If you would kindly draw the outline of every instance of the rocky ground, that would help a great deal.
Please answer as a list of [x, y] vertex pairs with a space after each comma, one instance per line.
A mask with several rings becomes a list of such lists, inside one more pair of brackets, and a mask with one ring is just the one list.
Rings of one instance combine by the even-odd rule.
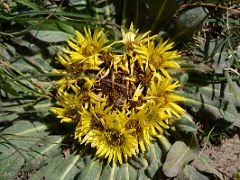
[[202, 150], [211, 158], [216, 169], [223, 174], [225, 180], [237, 179], [238, 180], [236, 177], [236, 172], [240, 170], [240, 132], [238, 132], [231, 137], [227, 139], [223, 140], [223, 142], [218, 146], [206, 146], [206, 148]]

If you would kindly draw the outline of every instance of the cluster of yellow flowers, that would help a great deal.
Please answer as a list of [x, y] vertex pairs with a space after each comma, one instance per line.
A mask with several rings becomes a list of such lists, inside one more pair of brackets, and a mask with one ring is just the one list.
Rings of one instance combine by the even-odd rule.
[[[132, 26], [127, 32], [123, 31], [123, 40], [110, 44], [105, 33], [101, 29], [96, 29], [93, 33], [89, 28], [85, 28], [85, 35], [76, 31], [76, 37], [68, 41], [68, 47], [59, 54], [57, 59], [63, 65], [63, 69], [54, 71], [65, 75], [57, 82], [58, 91], [57, 98], [59, 106], [50, 108], [62, 122], [74, 123], [76, 125], [75, 132], [75, 137], [82, 144], [90, 144], [92, 148], [96, 148], [96, 156], [102, 158], [108, 159], [108, 163], [112, 162], [121, 164], [133, 156], [140, 152], [144, 152], [149, 149], [152, 139], [163, 133], [163, 130], [169, 128], [171, 119], [178, 118], [185, 112], [177, 103], [185, 100], [173, 92], [179, 85], [178, 81], [173, 83], [167, 69], [172, 68], [180, 68], [175, 59], [181, 57], [176, 50], [172, 50], [174, 44], [167, 41], [160, 40], [156, 45], [156, 36], [150, 36], [149, 32], [140, 35]], [[122, 45], [123, 49], [121, 50], [114, 48], [117, 45]]]

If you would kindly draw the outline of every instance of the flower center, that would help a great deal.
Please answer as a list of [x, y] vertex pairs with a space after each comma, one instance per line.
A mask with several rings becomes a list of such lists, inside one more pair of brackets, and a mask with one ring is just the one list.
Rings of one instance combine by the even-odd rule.
[[79, 115], [78, 111], [76, 107], [74, 107], [67, 109], [65, 112], [65, 116], [71, 118], [74, 122], [78, 122], [80, 119], [80, 113]]
[[107, 131], [105, 135], [107, 143], [111, 145], [112, 146], [117, 146], [115, 147], [120, 146], [124, 143], [124, 138], [122, 134], [118, 131], [110, 129], [110, 130]]

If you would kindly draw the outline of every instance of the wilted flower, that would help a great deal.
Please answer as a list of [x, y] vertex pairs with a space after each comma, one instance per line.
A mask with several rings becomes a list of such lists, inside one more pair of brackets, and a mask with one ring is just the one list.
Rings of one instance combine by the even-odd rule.
[[[92, 148], [95, 148], [97, 157], [108, 159], [108, 162], [121, 163], [125, 162], [130, 158], [138, 153], [147, 151], [151, 145], [152, 139], [160, 134], [171, 126], [170, 120], [178, 118], [185, 112], [177, 103], [184, 101], [184, 98], [174, 94], [175, 89], [180, 86], [178, 82], [173, 82], [166, 68], [181, 68], [173, 59], [180, 57], [179, 53], [175, 50], [172, 50], [174, 44], [160, 40], [155, 47], [156, 36], [150, 36], [148, 32], [142, 35], [138, 34], [131, 24], [130, 31], [123, 31], [123, 40], [108, 45], [107, 35], [101, 30], [97, 29], [92, 33], [90, 29], [84, 29], [86, 35], [76, 32], [76, 38], [72, 39], [68, 41], [68, 47], [58, 56], [58, 60], [66, 69], [54, 71], [67, 75], [57, 81], [58, 92], [57, 99], [60, 107], [52, 107], [52, 110], [62, 122], [76, 123], [75, 138], [82, 144], [90, 144]], [[125, 48], [125, 51], [121, 53], [115, 53], [113, 45], [120, 42]], [[72, 73], [75, 76], [67, 76]]]

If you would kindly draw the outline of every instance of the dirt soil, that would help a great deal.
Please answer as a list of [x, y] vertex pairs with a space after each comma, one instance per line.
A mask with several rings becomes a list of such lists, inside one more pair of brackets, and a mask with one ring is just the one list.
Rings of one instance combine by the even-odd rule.
[[240, 132], [239, 132], [232, 137], [224, 140], [220, 146], [209, 146], [204, 149], [204, 152], [209, 155], [209, 157], [213, 160], [213, 164], [218, 171], [221, 172], [225, 180], [229, 180], [234, 179], [234, 175], [239, 169], [240, 171]]

